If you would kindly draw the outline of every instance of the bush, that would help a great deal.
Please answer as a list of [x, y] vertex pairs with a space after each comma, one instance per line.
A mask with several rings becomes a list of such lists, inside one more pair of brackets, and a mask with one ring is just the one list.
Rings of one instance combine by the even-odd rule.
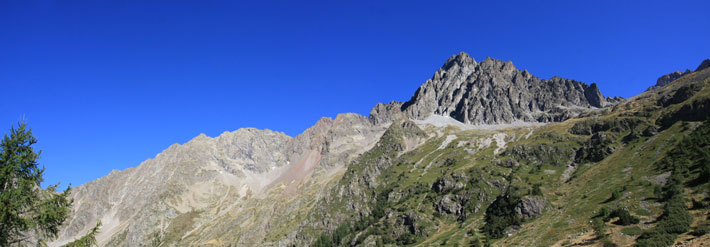
[[543, 194], [542, 190], [541, 189], [541, 184], [536, 184], [532, 186], [534, 187], [533, 188], [530, 194], [532, 194], [534, 196], [542, 196]]
[[688, 211], [680, 195], [665, 204], [664, 209], [664, 214], [660, 217], [658, 227], [667, 232], [672, 233], [679, 234], [687, 232], [690, 228], [693, 218]]
[[508, 194], [504, 194], [496, 198], [496, 200], [490, 205], [486, 211], [485, 224], [482, 229], [489, 237], [494, 239], [503, 237], [505, 228], [515, 225], [520, 225], [523, 219], [514, 212], [515, 206], [520, 202], [520, 197]]
[[606, 226], [604, 222], [600, 218], [596, 218], [592, 220], [592, 229], [594, 230], [596, 238], [599, 239], [605, 239], [607, 238], [606, 233]]
[[673, 245], [675, 241], [676, 235], [665, 232], [656, 228], [645, 232], [637, 239], [637, 243], [633, 246], [642, 247], [665, 247]]
[[600, 218], [604, 220], [604, 221], [608, 221], [610, 218], [611, 211], [607, 208], [605, 207], [600, 209], [596, 216], [593, 217], [596, 218]]
[[628, 225], [635, 224], [639, 223], [639, 219], [633, 216], [625, 209], [621, 208], [622, 209], [617, 209], [613, 211], [610, 215], [612, 217], [617, 217], [620, 219], [615, 222], [615, 224], [622, 225]]
[[612, 192], [610, 196], [605, 202], [610, 202], [615, 200], [621, 197], [621, 191], [616, 190]]
[[693, 228], [693, 230], [691, 234], [695, 236], [701, 236], [710, 233], [710, 221], [706, 221]]

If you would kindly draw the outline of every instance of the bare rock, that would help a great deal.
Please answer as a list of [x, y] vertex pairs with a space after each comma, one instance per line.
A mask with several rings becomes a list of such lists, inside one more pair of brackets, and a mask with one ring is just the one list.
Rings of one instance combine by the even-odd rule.
[[548, 206], [547, 202], [544, 198], [536, 196], [526, 197], [522, 198], [516, 206], [514, 210], [516, 214], [524, 219], [528, 219], [540, 216], [543, 212]]
[[519, 70], [510, 62], [488, 58], [478, 63], [467, 54], [462, 52], [449, 58], [442, 68], [438, 71], [417, 90], [411, 100], [402, 105], [402, 110], [407, 117], [414, 119], [424, 119], [433, 114], [451, 117], [461, 122], [471, 124], [498, 124], [522, 121], [529, 122], [541, 122], [562, 121], [591, 109], [607, 106], [611, 104], [601, 93], [595, 84], [589, 85], [577, 81], [556, 77], [544, 81], [525, 71]]
[[649, 91], [661, 88], [684, 76], [691, 73], [693, 71], [687, 70], [683, 71], [685, 72], [677, 71], [667, 74], [666, 74], [658, 78], [656, 84], [650, 87], [645, 91]]

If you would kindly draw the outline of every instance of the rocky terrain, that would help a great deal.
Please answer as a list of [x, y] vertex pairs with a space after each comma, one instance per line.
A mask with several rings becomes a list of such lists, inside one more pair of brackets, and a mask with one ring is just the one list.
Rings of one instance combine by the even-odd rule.
[[578, 115], [591, 108], [601, 108], [619, 102], [621, 98], [605, 98], [594, 83], [590, 85], [577, 81], [556, 77], [546, 80], [539, 79], [528, 72], [516, 69], [511, 61], [506, 62], [490, 58], [478, 63], [466, 53], [461, 53], [448, 59], [442, 68], [438, 71], [418, 89], [410, 101], [403, 104], [402, 109], [409, 118], [423, 119], [433, 114], [447, 116], [467, 124], [496, 124], [518, 122], [559, 122]]
[[[176, 144], [136, 167], [113, 173], [73, 189], [74, 206], [58, 240], [49, 244], [58, 247], [88, 232], [99, 221], [103, 222], [97, 239], [100, 246], [428, 246], [575, 246], [644, 245], [659, 236], [674, 242], [695, 246], [707, 237], [710, 199], [708, 145], [710, 124], [703, 122], [710, 114], [710, 59], [703, 62], [696, 71], [662, 76], [654, 88], [629, 100], [604, 97], [597, 86], [562, 78], [541, 79], [515, 68], [512, 63], [488, 58], [478, 63], [465, 52], [450, 57], [433, 77], [420, 86], [410, 101], [375, 105], [368, 117], [352, 113], [340, 114], [334, 119], [324, 118], [298, 136], [290, 137], [280, 132], [247, 128], [225, 133], [213, 138], [201, 135], [184, 144]], [[665, 228], [672, 222], [680, 228]]]

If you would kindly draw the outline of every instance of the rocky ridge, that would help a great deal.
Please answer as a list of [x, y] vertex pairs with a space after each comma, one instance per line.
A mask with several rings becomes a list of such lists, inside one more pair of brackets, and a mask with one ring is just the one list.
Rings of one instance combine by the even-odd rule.
[[650, 91], [662, 88], [663, 87], [684, 76], [694, 72], [697, 72], [710, 67], [710, 59], [704, 59], [699, 66], [693, 71], [689, 69], [684, 70], [686, 71], [680, 72], [682, 71], [677, 71], [667, 74], [663, 75], [657, 79], [657, 81], [655, 85], [648, 88], [646, 91]]
[[[324, 118], [298, 136], [290, 137], [278, 132], [248, 128], [226, 133], [214, 138], [201, 135], [182, 145], [176, 144], [136, 167], [113, 172], [109, 175], [76, 188], [72, 196], [76, 200], [70, 219], [52, 246], [63, 244], [84, 233], [100, 220], [104, 225], [98, 238], [100, 246], [114, 246], [149, 245], [155, 241], [205, 243], [217, 238], [214, 234], [228, 235], [236, 244], [246, 246], [263, 241], [273, 226], [288, 221], [295, 213], [306, 209], [326, 194], [352, 161], [382, 142], [381, 138], [392, 123], [402, 124], [397, 129], [403, 139], [390, 148], [400, 153], [414, 149], [426, 139], [417, 126], [406, 119], [419, 120], [438, 115], [447, 116], [469, 125], [484, 125], [523, 122], [550, 122], [561, 121], [620, 102], [621, 98], [605, 98], [594, 83], [590, 85], [558, 77], [543, 80], [515, 68], [512, 63], [489, 58], [479, 63], [464, 52], [450, 57], [441, 69], [420, 87], [410, 101], [376, 105], [368, 118], [354, 113], [339, 114], [335, 119]], [[375, 158], [379, 169], [365, 170], [366, 178], [360, 181], [372, 189], [382, 169], [389, 167], [396, 156], [388, 157]], [[463, 215], [460, 203], [472, 195], [442, 195], [439, 205], [442, 212], [452, 211]], [[311, 239], [301, 238], [300, 231], [291, 231], [286, 237], [275, 242], [285, 245], [295, 242], [306, 243]], [[360, 195], [362, 184], [341, 187], [340, 194]], [[520, 209], [532, 215], [539, 212], [537, 203]], [[364, 204], [349, 202], [350, 210], [359, 210]], [[410, 213], [404, 216], [408, 222], [420, 216]], [[192, 222], [182, 228], [174, 226], [181, 221]], [[322, 226], [330, 227], [327, 222], [322, 222]]]
[[[107, 176], [77, 187], [71, 195], [75, 202], [71, 215], [54, 246], [62, 244], [85, 232], [101, 219], [103, 226], [98, 237], [99, 244], [123, 246], [129, 243], [150, 243], [153, 233], [162, 234], [168, 230], [171, 220], [179, 216], [196, 210], [209, 212], [225, 205], [239, 205], [252, 195], [263, 196], [266, 190], [280, 186], [294, 187], [287, 192], [293, 192], [298, 185], [323, 169], [344, 166], [347, 161], [370, 148], [383, 132], [384, 128], [373, 126], [366, 117], [350, 113], [337, 115], [336, 119], [323, 118], [303, 133], [293, 138], [279, 132], [249, 128], [224, 133], [214, 139], [202, 134], [182, 145], [174, 144], [152, 159], [147, 160], [136, 167], [112, 172]], [[220, 217], [218, 213], [212, 212], [214, 217]], [[239, 214], [238, 208], [231, 214]]]

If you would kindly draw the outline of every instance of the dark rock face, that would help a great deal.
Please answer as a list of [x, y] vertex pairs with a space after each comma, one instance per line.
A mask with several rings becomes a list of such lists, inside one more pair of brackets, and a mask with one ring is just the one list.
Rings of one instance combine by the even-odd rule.
[[676, 71], [662, 76], [658, 78], [656, 84], [650, 87], [645, 91], [649, 91], [661, 88], [682, 77], [692, 72], [689, 70], [687, 70], [683, 72], [679, 71]]
[[700, 71], [710, 67], [710, 59], [706, 59], [696, 68], [695, 72]]
[[605, 99], [600, 92], [596, 83], [592, 83], [589, 87], [584, 90], [584, 94], [589, 104], [595, 107], [602, 107]]
[[[465, 123], [474, 124], [493, 124], [510, 123], [518, 121], [537, 122], [563, 121], [590, 109], [605, 107], [621, 100], [617, 98], [604, 98], [596, 84], [589, 85], [577, 81], [556, 77], [544, 81], [525, 71], [517, 70], [512, 63], [490, 58], [478, 63], [466, 53], [460, 53], [448, 59], [444, 66], [420, 87], [410, 101], [400, 106], [406, 116], [413, 119], [424, 119], [433, 114], [448, 116]], [[384, 108], [379, 107], [378, 112]]]

